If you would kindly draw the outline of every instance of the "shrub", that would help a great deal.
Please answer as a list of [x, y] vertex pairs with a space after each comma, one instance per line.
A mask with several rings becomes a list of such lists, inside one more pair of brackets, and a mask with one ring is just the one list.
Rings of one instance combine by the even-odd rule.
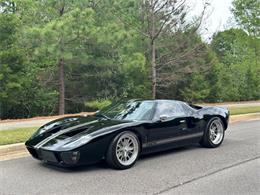
[[112, 103], [111, 100], [105, 99], [99, 99], [101, 100], [97, 100], [85, 102], [85, 106], [94, 110], [98, 110], [103, 109], [103, 108], [108, 106]]

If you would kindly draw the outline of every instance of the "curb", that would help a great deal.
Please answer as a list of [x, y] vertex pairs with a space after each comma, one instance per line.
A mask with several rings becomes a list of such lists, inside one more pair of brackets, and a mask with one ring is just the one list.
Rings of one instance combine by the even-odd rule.
[[[15, 143], [17, 144], [12, 144], [4, 145], [0, 146], [0, 161], [8, 160], [18, 158], [29, 156], [29, 154], [24, 144], [25, 143]], [[260, 120], [260, 113], [249, 113], [251, 114], [234, 115], [230, 117], [230, 123], [234, 123], [243, 121]]]
[[260, 112], [256, 113], [243, 114], [237, 115], [231, 115], [230, 118], [230, 123], [238, 122], [243, 121], [258, 120], [260, 120]]
[[25, 146], [24, 143], [15, 143], [17, 144], [12, 144], [0, 146], [0, 161], [12, 159], [24, 157], [29, 155]]

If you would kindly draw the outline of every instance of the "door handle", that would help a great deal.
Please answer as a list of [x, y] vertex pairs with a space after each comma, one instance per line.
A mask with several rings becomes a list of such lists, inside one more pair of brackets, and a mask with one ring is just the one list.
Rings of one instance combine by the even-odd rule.
[[180, 123], [185, 123], [187, 121], [185, 120], [180, 120]]

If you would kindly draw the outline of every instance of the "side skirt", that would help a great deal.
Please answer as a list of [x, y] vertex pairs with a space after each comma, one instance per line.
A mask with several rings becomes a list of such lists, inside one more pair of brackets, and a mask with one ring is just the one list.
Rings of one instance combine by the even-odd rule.
[[146, 154], [161, 151], [176, 148], [197, 143], [200, 141], [203, 135], [203, 132], [198, 132], [200, 133], [197, 133], [186, 135], [170, 138], [165, 139], [152, 142], [148, 142], [143, 144], [142, 147], [142, 154]]

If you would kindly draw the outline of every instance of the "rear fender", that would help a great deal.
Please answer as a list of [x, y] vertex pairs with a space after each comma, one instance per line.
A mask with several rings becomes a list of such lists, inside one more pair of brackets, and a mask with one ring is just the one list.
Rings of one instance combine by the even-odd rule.
[[211, 106], [213, 107], [204, 107], [200, 110], [199, 111], [200, 114], [202, 114], [205, 122], [205, 125], [207, 125], [208, 121], [214, 117], [219, 117], [223, 123], [224, 125], [225, 130], [227, 129], [229, 121], [229, 110], [226, 108], [221, 107], [217, 107]]

